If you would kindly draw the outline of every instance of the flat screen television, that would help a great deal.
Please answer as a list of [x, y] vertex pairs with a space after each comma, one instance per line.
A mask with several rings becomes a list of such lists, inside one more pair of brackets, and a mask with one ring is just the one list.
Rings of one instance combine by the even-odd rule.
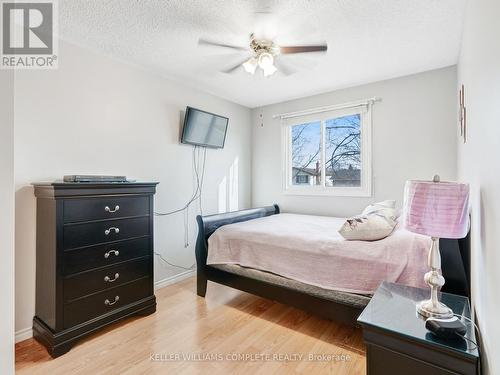
[[214, 148], [223, 148], [224, 146], [228, 123], [228, 118], [187, 106], [181, 140], [182, 143]]

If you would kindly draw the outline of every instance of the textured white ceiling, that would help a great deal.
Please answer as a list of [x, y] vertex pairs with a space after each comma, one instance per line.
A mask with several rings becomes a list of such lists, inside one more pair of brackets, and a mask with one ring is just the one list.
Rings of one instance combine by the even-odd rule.
[[[146, 67], [164, 75], [249, 107], [255, 107], [342, 88], [456, 64], [459, 52], [465, 0], [231, 0], [59, 0], [60, 35], [63, 39]], [[197, 46], [199, 37], [247, 47], [251, 31], [262, 37], [272, 37], [281, 45], [306, 44], [326, 41], [329, 48], [327, 54], [317, 54], [278, 56], [282, 62], [297, 72], [288, 76], [278, 73], [267, 79], [259, 75], [251, 76], [241, 69], [232, 74], [226, 74], [219, 71], [243, 59], [247, 53], [206, 46]]]

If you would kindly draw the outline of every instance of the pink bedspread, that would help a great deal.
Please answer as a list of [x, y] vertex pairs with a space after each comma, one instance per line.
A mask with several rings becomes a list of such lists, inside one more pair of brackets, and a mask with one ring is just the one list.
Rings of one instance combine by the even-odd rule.
[[291, 214], [281, 214], [228, 225], [219, 228], [208, 240], [208, 257], [207, 264], [235, 264], [269, 272], [302, 282], [328, 289], [363, 294], [372, 294], [383, 280], [418, 287], [425, 287], [423, 277], [427, 269], [427, 256], [430, 245], [430, 239], [398, 227], [389, 237], [378, 241], [346, 241], [337, 232], [345, 219], [340, 218]]

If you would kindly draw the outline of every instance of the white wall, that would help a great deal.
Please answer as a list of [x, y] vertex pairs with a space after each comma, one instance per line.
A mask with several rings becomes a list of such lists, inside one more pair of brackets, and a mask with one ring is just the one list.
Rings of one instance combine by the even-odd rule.
[[460, 179], [471, 183], [472, 247], [472, 296], [483, 338], [484, 364], [488, 374], [500, 374], [500, 327], [499, 312], [500, 290], [500, 254], [499, 245], [500, 211], [500, 44], [500, 25], [498, 18], [500, 7], [498, 0], [476, 0], [467, 2], [463, 40], [458, 72], [458, 84], [464, 84], [467, 113], [468, 140], [466, 144], [458, 143], [458, 171]]
[[14, 374], [14, 369], [14, 162], [13, 158], [14, 154], [13, 148], [14, 144], [14, 71], [0, 71], [0, 200], [0, 251], [1, 255], [0, 268], [1, 302], [0, 307], [0, 374]]
[[[435, 173], [439, 173], [443, 179], [455, 179], [456, 175], [456, 83], [456, 67], [447, 68], [337, 91], [259, 108], [253, 110], [252, 201], [255, 206], [267, 205], [276, 202], [284, 211], [328, 215], [348, 216], [358, 213], [370, 202], [396, 198], [402, 204], [404, 182], [408, 179], [430, 179]], [[276, 114], [335, 104], [339, 104], [379, 96], [383, 102], [376, 103], [373, 108], [373, 140], [372, 144], [373, 180], [373, 198], [348, 197], [331, 197], [291, 196], [282, 194], [281, 165], [281, 145], [280, 120], [271, 118]]]
[[[217, 212], [219, 184], [226, 177], [227, 193], [234, 191], [234, 176], [231, 182], [230, 171], [238, 170], [238, 203], [240, 208], [250, 206], [250, 151], [251, 145], [250, 110], [241, 106], [171, 81], [143, 70], [61, 41], [59, 69], [52, 71], [20, 71], [16, 77], [15, 129], [16, 241], [16, 330], [29, 329], [34, 312], [35, 272], [35, 200], [30, 182], [60, 180], [64, 174], [123, 174], [140, 180], [159, 181], [155, 202], [157, 210], [166, 211], [182, 207], [191, 195], [193, 185], [192, 172], [192, 147], [179, 144], [181, 112], [188, 105], [230, 117], [226, 146], [223, 150], [208, 150], [203, 200], [205, 213]], [[170, 262], [188, 267], [194, 263], [195, 221], [196, 209], [190, 211], [190, 247], [184, 248], [183, 218], [181, 214], [155, 219], [155, 250], [162, 253]], [[162, 280], [184, 271], [167, 266], [156, 258], [155, 280]], [[235, 205], [233, 195], [225, 197], [227, 207]]]

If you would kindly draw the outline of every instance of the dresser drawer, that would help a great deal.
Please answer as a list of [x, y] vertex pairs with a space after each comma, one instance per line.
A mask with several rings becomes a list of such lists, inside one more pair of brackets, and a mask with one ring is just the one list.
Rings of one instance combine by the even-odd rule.
[[117, 263], [152, 254], [152, 250], [150, 242], [150, 237], [142, 237], [142, 238], [120, 241], [102, 245], [92, 246], [64, 252], [63, 259], [63, 269], [64, 275], [69, 275], [84, 271]]
[[97, 220], [118, 218], [136, 216], [146, 216], [150, 214], [149, 200], [149, 196], [108, 196], [108, 197], [74, 199], [68, 199], [64, 201], [63, 217], [65, 223]]
[[73, 276], [67, 277], [64, 281], [64, 300], [67, 301], [88, 295], [92, 293], [119, 286], [123, 284], [146, 276], [150, 273], [151, 265], [151, 257], [144, 258], [114, 265], [100, 269], [84, 272]]
[[149, 221], [150, 217], [141, 217], [143, 218], [124, 219], [96, 222], [80, 224], [64, 225], [64, 249], [68, 249], [86, 246], [142, 236], [150, 235]]
[[152, 295], [152, 280], [148, 277], [115, 288], [109, 289], [100, 293], [92, 295], [88, 297], [82, 298], [64, 305], [63, 318], [63, 322], [64, 328], [69, 328], [122, 307]]

